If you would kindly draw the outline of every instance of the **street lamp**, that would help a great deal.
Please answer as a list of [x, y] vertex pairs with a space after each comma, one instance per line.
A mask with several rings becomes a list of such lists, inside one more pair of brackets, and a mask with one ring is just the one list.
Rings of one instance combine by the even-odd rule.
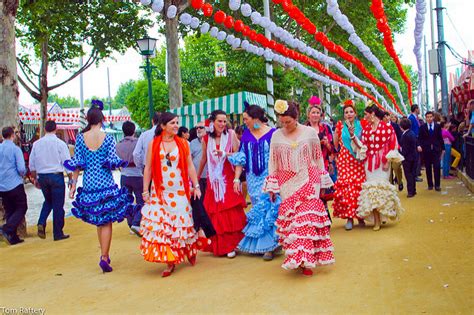
[[303, 93], [303, 88], [296, 88], [296, 93], [298, 97], [298, 102], [301, 102], [301, 97]]
[[152, 83], [151, 79], [152, 75], [152, 71], [155, 67], [150, 64], [150, 57], [154, 55], [155, 48], [157, 40], [153, 38], [148, 37], [144, 37], [136, 41], [140, 51], [140, 54], [145, 57], [146, 61], [146, 65], [139, 67], [145, 70], [148, 82], [148, 89], [149, 111], [150, 121], [151, 123], [154, 113], [153, 106], [152, 87]]

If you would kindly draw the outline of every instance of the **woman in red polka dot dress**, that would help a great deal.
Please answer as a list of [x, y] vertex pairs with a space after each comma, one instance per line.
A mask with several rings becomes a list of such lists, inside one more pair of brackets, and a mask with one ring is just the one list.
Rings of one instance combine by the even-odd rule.
[[226, 126], [227, 122], [226, 112], [220, 110], [214, 110], [210, 116], [210, 134], [205, 136], [202, 142], [203, 148], [203, 153], [198, 172], [199, 179], [207, 162], [208, 181], [203, 203], [208, 215], [217, 234], [211, 237], [211, 250], [215, 256], [222, 256], [227, 255], [228, 258], [233, 258], [237, 255], [235, 250], [244, 236], [242, 231], [246, 224], [246, 216], [244, 210], [246, 206], [246, 202], [242, 194], [235, 192], [233, 188], [234, 182], [239, 180], [234, 178], [234, 170], [227, 156], [239, 150], [239, 142], [233, 130], [227, 130]]
[[334, 263], [333, 248], [329, 233], [331, 224], [328, 214], [320, 197], [320, 190], [332, 186], [332, 182], [329, 175], [325, 170], [318, 135], [312, 127], [304, 126], [298, 123], [298, 109], [295, 104], [280, 100], [275, 103], [275, 110], [282, 128], [277, 130], [272, 136], [270, 149], [269, 174], [264, 185], [264, 191], [269, 192], [272, 200], [276, 199], [275, 194], [279, 193], [282, 200], [280, 206], [276, 223], [279, 242], [285, 252], [286, 258], [281, 266], [285, 269], [300, 269], [304, 275], [313, 275], [312, 269], [319, 265], [325, 265]]
[[[176, 135], [179, 128], [177, 115], [170, 113], [162, 113], [160, 124], [156, 129], [156, 135], [148, 150], [146, 166], [144, 172], [144, 191], [143, 196], [146, 203], [142, 209], [142, 217], [140, 229], [142, 240], [140, 248], [144, 259], [151, 262], [166, 263], [168, 267], [162, 272], [163, 277], [171, 275], [176, 265], [182, 263], [187, 258], [193, 266], [196, 260], [198, 244], [203, 244], [202, 240], [198, 240], [198, 235], [193, 226], [193, 221], [190, 203], [191, 193], [190, 180], [193, 184], [192, 198], [200, 198], [201, 194], [195, 170], [190, 153], [188, 142]], [[151, 190], [147, 189], [152, 181]]]
[[[336, 131], [334, 139], [335, 145], [340, 148], [337, 160], [337, 168], [338, 176], [334, 187], [335, 189], [333, 205], [333, 216], [347, 220], [345, 227], [346, 230], [351, 230], [353, 226], [353, 221], [357, 216], [358, 200], [362, 185], [365, 181], [365, 174], [363, 161], [358, 160], [355, 152], [351, 144], [351, 138], [349, 128], [353, 128], [356, 135], [360, 138], [364, 126], [366, 125], [365, 121], [358, 120], [354, 104], [350, 99], [344, 103], [343, 111], [344, 113], [344, 121], [339, 121], [336, 126]], [[365, 224], [363, 220], [359, 218], [359, 225], [364, 226]]]
[[363, 148], [366, 153], [365, 165], [366, 181], [362, 186], [362, 189], [359, 197], [357, 215], [362, 218], [366, 218], [370, 221], [374, 222], [374, 231], [380, 230], [380, 223], [386, 221], [386, 217], [392, 220], [398, 220], [401, 213], [403, 212], [397, 192], [396, 187], [389, 182], [389, 169], [391, 160], [401, 162], [403, 158], [398, 151], [398, 144], [395, 132], [390, 123], [386, 123], [382, 120], [385, 113], [375, 105], [365, 108], [370, 123], [364, 128], [360, 142], [356, 141], [358, 147]]

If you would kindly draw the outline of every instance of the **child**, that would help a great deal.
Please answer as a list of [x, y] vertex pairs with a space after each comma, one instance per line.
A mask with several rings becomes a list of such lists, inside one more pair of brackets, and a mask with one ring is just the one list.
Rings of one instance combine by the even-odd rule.
[[411, 129], [411, 122], [408, 118], [403, 118], [400, 122], [400, 126], [403, 132], [401, 138], [400, 142], [401, 152], [405, 159], [402, 163], [407, 183], [408, 198], [414, 197], [416, 194], [416, 179], [417, 157], [417, 140], [415, 135]]

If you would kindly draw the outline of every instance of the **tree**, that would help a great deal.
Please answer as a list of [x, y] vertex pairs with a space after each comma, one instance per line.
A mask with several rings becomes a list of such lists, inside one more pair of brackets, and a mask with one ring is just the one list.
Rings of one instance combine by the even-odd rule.
[[18, 4], [18, 0], [6, 0], [0, 2], [0, 10], [1, 14], [0, 21], [0, 110], [1, 114], [0, 129], [6, 126], [10, 126], [17, 125], [18, 101], [19, 92], [17, 78], [17, 72], [15, 56], [15, 17], [17, 13]]
[[[115, 50], [122, 54], [130, 47], [134, 45], [136, 39], [145, 35], [146, 29], [150, 24], [148, 16], [140, 13], [138, 5], [132, 2], [91, 0], [91, 1], [30, 0], [22, 2], [19, 8], [17, 19], [18, 23], [17, 36], [24, 47], [33, 51], [34, 53], [26, 52], [18, 57], [18, 64], [23, 73], [24, 79], [20, 75], [19, 80], [32, 97], [41, 102], [41, 120], [44, 125], [48, 95], [50, 91], [68, 82], [92, 65], [97, 64], [100, 60], [110, 57]], [[73, 72], [69, 78], [57, 84], [50, 84], [48, 80], [49, 66], [60, 66]], [[74, 60], [81, 56], [85, 55], [84, 44], [90, 47], [90, 52], [87, 60], [82, 67], [78, 66]], [[33, 70], [35, 62], [39, 62], [39, 70]]]
[[126, 82], [125, 82], [120, 85], [118, 89], [115, 97], [114, 100], [115, 105], [121, 108], [122, 107], [127, 107], [127, 102], [126, 102], [128, 95], [132, 93], [134, 91], [135, 87], [135, 82], [134, 80], [130, 80]]
[[[134, 90], [127, 96], [126, 101], [129, 111], [130, 111], [132, 120], [138, 124], [143, 128], [147, 128], [150, 127], [150, 122], [148, 108], [148, 85], [147, 80], [140, 80], [135, 83]], [[153, 103], [154, 111], [165, 111], [169, 109], [168, 86], [163, 81], [155, 80], [152, 83]]]
[[80, 102], [76, 98], [71, 96], [61, 97], [59, 95], [52, 93], [51, 92], [48, 96], [48, 103], [54, 102], [60, 105], [62, 109], [69, 108], [79, 108], [80, 106]]

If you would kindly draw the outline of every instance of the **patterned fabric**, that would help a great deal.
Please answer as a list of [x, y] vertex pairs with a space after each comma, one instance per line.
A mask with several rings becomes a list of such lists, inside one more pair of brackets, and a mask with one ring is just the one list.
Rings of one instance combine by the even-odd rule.
[[[275, 222], [277, 218], [280, 201], [279, 197], [275, 202], [271, 202], [268, 194], [262, 191], [265, 179], [268, 175], [268, 165], [270, 145], [270, 140], [275, 129], [272, 129], [258, 140], [257, 140], [247, 128], [244, 132], [239, 152], [228, 158], [233, 165], [247, 166], [245, 168], [248, 192], [252, 203], [252, 208], [247, 214], [247, 224], [243, 231], [245, 236], [240, 242], [238, 246], [239, 250], [250, 253], [263, 253], [272, 251], [278, 247], [278, 239]], [[254, 164], [260, 161], [254, 158], [254, 154], [260, 154], [265, 162], [259, 175], [254, 174]], [[258, 151], [261, 146], [262, 152]]]
[[341, 148], [338, 155], [337, 162], [338, 177], [334, 187], [335, 191], [334, 195], [333, 210], [334, 208], [333, 216], [344, 219], [353, 218], [357, 217], [358, 200], [362, 185], [365, 181], [365, 176], [364, 163], [355, 159], [355, 158], [342, 142], [342, 123], [337, 123], [336, 132], [339, 137], [339, 143]]
[[162, 173], [162, 189], [163, 199], [157, 197], [155, 188], [155, 184], [152, 184], [151, 191], [151, 201], [142, 208], [142, 219], [140, 228], [140, 232], [143, 236], [140, 248], [144, 259], [150, 262], [167, 263], [178, 264], [184, 262], [185, 258], [189, 258], [197, 255], [198, 245], [206, 245], [204, 241], [198, 240], [198, 235], [193, 227], [193, 223], [191, 207], [184, 186], [189, 184], [183, 182], [182, 172], [178, 167], [179, 155], [177, 146], [170, 154], [171, 167], [167, 165], [166, 154], [162, 148], [159, 152], [159, 156], [161, 161]]
[[329, 233], [331, 223], [323, 203], [319, 197], [321, 188], [331, 187], [332, 182], [324, 168], [319, 140], [316, 132], [313, 128], [298, 125], [298, 128], [304, 128], [296, 141], [291, 141], [284, 136], [281, 130], [275, 132], [271, 141], [269, 169], [270, 173], [265, 182], [264, 191], [273, 192], [280, 192], [282, 199], [276, 223], [279, 242], [285, 251], [286, 258], [281, 267], [287, 269], [295, 269], [301, 266], [308, 268], [313, 268], [317, 265], [324, 265], [334, 263], [333, 248]]
[[74, 216], [88, 223], [98, 226], [113, 222], [121, 222], [129, 213], [133, 213], [134, 208], [133, 203], [133, 197], [125, 186], [121, 189], [115, 184], [111, 170], [121, 167], [125, 167], [127, 162], [120, 160], [116, 154], [115, 147], [115, 141], [112, 135], [107, 134], [102, 144], [97, 150], [93, 151], [88, 148], [85, 143], [83, 134], [80, 134], [77, 139], [74, 157], [70, 160], [64, 161], [64, 166], [71, 171], [78, 169], [83, 169], [83, 187], [78, 187], [76, 199], [73, 202], [72, 212]]

